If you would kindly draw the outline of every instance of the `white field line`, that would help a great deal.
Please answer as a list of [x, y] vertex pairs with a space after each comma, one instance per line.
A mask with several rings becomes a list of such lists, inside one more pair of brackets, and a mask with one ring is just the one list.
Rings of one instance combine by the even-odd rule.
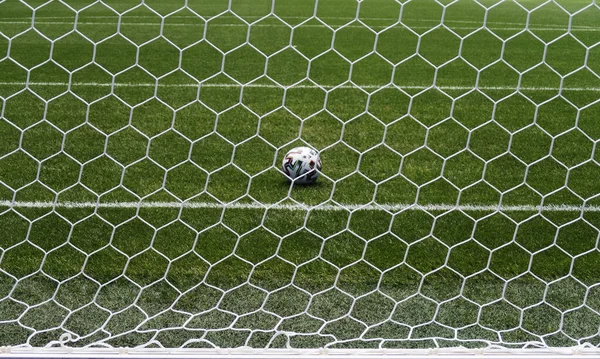
[[[384, 84], [386, 85], [353, 85], [353, 84], [337, 86], [331, 85], [299, 85], [283, 86], [272, 84], [258, 84], [206, 83], [199, 84], [189, 83], [177, 83], [173, 84], [157, 83], [109, 83], [87, 82], [74, 82], [70, 84], [73, 87], [81, 86], [94, 87], [148, 87], [187, 88], [191, 87], [194, 88], [200, 87], [213, 88], [242, 88], [297, 89], [328, 89], [339, 88], [346, 89], [355, 88], [368, 90], [386, 88], [415, 89], [423, 89], [458, 90], [470, 90], [474, 89], [496, 91], [557, 91], [561, 90], [566, 91], [587, 92], [600, 92], [600, 87], [519, 87], [519, 88], [507, 86], [436, 86], [402, 85]], [[49, 87], [64, 86], [69, 86], [68, 82], [0, 82], [0, 86], [45, 86]]]
[[248, 203], [229, 203], [199, 202], [108, 202], [101, 203], [93, 202], [27, 202], [15, 201], [0, 201], [0, 207], [21, 208], [41, 208], [88, 209], [93, 208], [126, 209], [144, 208], [167, 209], [181, 208], [200, 209], [253, 209], [262, 210], [267, 209], [301, 211], [313, 210], [318, 211], [354, 211], [359, 210], [395, 212], [405, 210], [446, 211], [454, 210], [471, 211], [482, 211], [487, 212], [491, 211], [512, 212], [537, 212], [541, 211], [562, 212], [600, 212], [600, 206], [594, 205], [581, 206], [561, 204], [554, 204], [541, 206], [536, 205], [468, 205], [434, 204], [419, 205], [415, 204], [342, 204], [338, 205], [332, 204], [325, 204], [317, 206], [298, 204]]
[[[350, 17], [330, 16], [297, 16], [277, 15], [283, 19], [299, 19], [318, 18], [324, 20], [345, 20]], [[364, 20], [383, 21], [398, 20], [398, 17], [365, 17], [359, 16], [359, 19]], [[123, 15], [130, 19], [134, 18], [138, 19], [149, 18], [154, 19], [160, 16], [156, 15]], [[86, 19], [114, 19], [117, 15], [98, 15], [96, 16], [85, 16]], [[437, 22], [439, 20], [404, 17], [403, 20], [417, 21], [420, 22]], [[164, 18], [199, 18], [197, 15], [171, 15]], [[63, 16], [36, 16], [37, 19], [64, 19], [69, 17]], [[446, 19], [447, 22], [468, 23], [475, 23], [471, 20], [458, 20]], [[264, 15], [247, 15], [242, 18], [253, 19], [259, 19], [264, 17]], [[517, 25], [520, 23], [514, 22], [490, 22], [487, 23]], [[0, 21], [5, 20], [9, 20], [17, 18], [30, 18], [28, 17], [0, 17]], [[219, 18], [218, 16], [207, 16], [203, 19], [209, 20]], [[234, 12], [219, 16], [220, 17], [233, 17]]]
[[[312, 16], [291, 16], [274, 14], [283, 19], [302, 19], [317, 18], [323, 20], [346, 20], [353, 17], [331, 16]], [[358, 19], [362, 20], [385, 21], [393, 21], [398, 20], [398, 16], [394, 17], [374, 17], [358, 16]], [[154, 15], [136, 15], [124, 14], [124, 16], [129, 19], [142, 19], [146, 18], [155, 19], [162, 16]], [[438, 22], [442, 20], [416, 18], [412, 17], [403, 17], [403, 21], [428, 22]], [[200, 17], [196, 15], [171, 15], [167, 16], [164, 16], [164, 18], [196, 19]], [[118, 16], [113, 14], [114, 15], [107, 15], [85, 16], [86, 19], [113, 19]], [[223, 15], [211, 16], [205, 16], [204, 19], [208, 20], [226, 17], [234, 17], [235, 12], [232, 11]], [[260, 19], [266, 16], [272, 18], [273, 13], [266, 15], [245, 15], [239, 17], [246, 19]], [[61, 19], [72, 18], [67, 16], [36, 16], [36, 19]], [[518, 25], [522, 23], [515, 22], [488, 21], [488, 24]], [[477, 23], [476, 21], [470, 20], [461, 20], [445, 19], [444, 22], [465, 23]], [[16, 19], [24, 19], [30, 17], [0, 17], [0, 21]], [[559, 26], [554, 24], [550, 24], [546, 26]]]
[[[253, 24], [249, 25], [242, 23], [228, 23], [222, 24], [216, 23], [210, 23], [209, 26], [222, 27], [292, 27], [300, 26], [303, 27], [315, 27], [320, 28], [327, 27], [327, 25], [317, 24], [292, 25], [280, 24]], [[568, 32], [568, 29], [564, 27], [534, 27], [528, 26], [513, 27], [491, 26], [489, 22], [485, 28], [493, 30], [519, 31], [526, 29], [533, 31], [563, 31]], [[121, 22], [121, 26], [161, 26], [160, 22], [151, 23], [137, 22]], [[35, 21], [35, 25], [73, 25], [75, 22], [53, 21]], [[570, 30], [589, 32], [596, 32], [600, 31], [600, 27], [574, 26]], [[452, 29], [459, 30], [470, 30], [485, 27], [479, 23], [472, 23], [477, 26], [451, 26]], [[116, 25], [118, 22], [84, 22], [78, 21], [77, 25]], [[33, 21], [0, 21], [0, 24], [17, 25], [23, 25], [21, 24], [31, 25]], [[172, 23], [166, 23], [165, 26], [174, 26], [178, 27], [195, 26], [204, 26], [204, 23], [200, 24]], [[429, 29], [438, 25], [426, 26], [411, 26], [401, 23], [401, 24], [412, 29]], [[391, 25], [369, 25], [368, 28], [386, 28]], [[347, 25], [343, 28], [363, 28], [366, 26], [360, 25]], [[329, 25], [329, 27], [334, 28], [342, 27], [342, 25]], [[447, 27], [450, 24], [444, 23]]]
[[[309, 19], [332, 20], [349, 20], [349, 17], [321, 16], [314, 16], [279, 16], [282, 20], [289, 19], [296, 19], [305, 20]], [[399, 17], [366, 17], [360, 16], [356, 19], [363, 21], [398, 21]], [[402, 21], [429, 23], [443, 23], [442, 20], [402, 17]], [[444, 19], [443, 24], [449, 24], [453, 23], [460, 24], [473, 24], [477, 25], [481, 22], [470, 20], [462, 20]], [[487, 21], [486, 25], [501, 25], [522, 26], [523, 22]], [[195, 15], [171, 15], [163, 18], [168, 19], [203, 19]], [[139, 15], [133, 16], [129, 15], [125, 15], [127, 20], [134, 19], [155, 19], [160, 16], [154, 15]], [[69, 18], [64, 16], [39, 16], [34, 19], [41, 21], [53, 19], [63, 20]], [[0, 22], [5, 23], [8, 21], [15, 21], [15, 19], [31, 19], [28, 17], [0, 17]], [[565, 25], [553, 24], [539, 24], [535, 26], [540, 26], [544, 28], [553, 28], [562, 29]], [[116, 19], [115, 15], [107, 16], [85, 16], [85, 19]], [[229, 17], [233, 17], [233, 15], [222, 15], [220, 16], [212, 16], [204, 17], [203, 20], [208, 21], [215, 19]], [[243, 16], [244, 19], [255, 19], [253, 22], [266, 16], [254, 16]], [[572, 28], [597, 28], [593, 26], [577, 25]], [[267, 15], [266, 19], [276, 19], [272, 15]]]

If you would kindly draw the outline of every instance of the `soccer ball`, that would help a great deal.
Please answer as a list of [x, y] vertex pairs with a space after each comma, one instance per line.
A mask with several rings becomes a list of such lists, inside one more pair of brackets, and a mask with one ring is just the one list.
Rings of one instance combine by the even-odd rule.
[[282, 165], [282, 169], [284, 173], [290, 181], [293, 181], [298, 184], [309, 184], [315, 182], [319, 176], [322, 165], [319, 153], [316, 151], [308, 147], [297, 147], [290, 150], [284, 157]]

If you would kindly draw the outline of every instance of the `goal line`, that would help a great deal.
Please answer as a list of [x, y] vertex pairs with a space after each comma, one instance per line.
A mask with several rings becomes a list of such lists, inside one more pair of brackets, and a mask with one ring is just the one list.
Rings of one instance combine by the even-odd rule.
[[232, 202], [228, 203], [208, 202], [161, 202], [157, 201], [139, 202], [80, 202], [68, 201], [62, 202], [40, 201], [5, 201], [0, 201], [0, 207], [19, 208], [63, 208], [67, 209], [90, 208], [112, 208], [116, 209], [137, 208], [171, 209], [176, 208], [205, 209], [266, 209], [300, 211], [358, 211], [362, 210], [373, 211], [384, 211], [395, 212], [405, 210], [446, 211], [458, 210], [462, 211], [491, 212], [495, 211], [504, 212], [537, 212], [541, 211], [560, 212], [600, 212], [600, 205], [580, 205], [559, 204], [537, 205], [501, 205], [467, 204], [463, 205], [445, 204], [404, 204], [400, 203], [372, 204], [334, 204], [328, 203], [314, 206], [305, 204], [275, 203], [246, 203]]

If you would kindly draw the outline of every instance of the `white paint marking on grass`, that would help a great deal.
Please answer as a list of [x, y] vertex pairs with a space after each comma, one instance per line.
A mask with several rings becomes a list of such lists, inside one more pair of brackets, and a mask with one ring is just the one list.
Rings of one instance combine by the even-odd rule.
[[160, 209], [188, 208], [193, 209], [267, 209], [301, 211], [311, 210], [322, 211], [354, 211], [359, 210], [395, 212], [405, 210], [443, 211], [458, 210], [465, 211], [492, 212], [496, 211], [507, 212], [537, 212], [541, 211], [560, 212], [600, 212], [600, 206], [594, 205], [581, 206], [562, 204], [553, 204], [541, 206], [536, 205], [468, 205], [434, 204], [419, 205], [415, 204], [343, 204], [339, 205], [333, 204], [327, 204], [316, 206], [297, 204], [251, 203], [229, 203], [199, 202], [108, 202], [101, 203], [91, 202], [44, 202], [0, 201], [0, 207], [21, 208], [46, 208], [83, 209], [98, 208], [121, 209], [151, 208]]
[[[191, 87], [195, 88], [199, 87], [216, 88], [247, 88], [292, 89], [316, 89], [320, 88], [325, 89], [341, 88], [346, 89], [356, 88], [368, 90], [387, 88], [414, 89], [419, 90], [427, 89], [452, 90], [468, 91], [474, 89], [496, 91], [558, 91], [562, 88], [556, 87], [521, 87], [519, 88], [507, 86], [440, 86], [398, 85], [387, 84], [385, 85], [354, 85], [352, 84], [339, 86], [329, 85], [299, 85], [283, 86], [272, 84], [258, 84], [206, 83], [199, 84], [189, 83], [177, 83], [173, 84], [157, 83], [110, 83], [88, 82], [73, 82], [70, 86], [95, 87], [160, 87], [183, 88]], [[62, 86], [68, 86], [70, 83], [62, 82], [0, 82], [0, 86], [45, 86], [49, 87]], [[563, 87], [562, 91], [591, 92], [600, 92], [600, 87]]]
[[[497, 24], [488, 23], [485, 27], [480, 23], [472, 23], [477, 26], [451, 26], [447, 23], [428, 26], [416, 25], [407, 25], [403, 23], [397, 23], [412, 29], [430, 29], [440, 25], [445, 25], [454, 30], [470, 30], [484, 28], [494, 31], [520, 31], [526, 29], [532, 31], [563, 31], [567, 33], [568, 29], [564, 27], [550, 26], [542, 26], [528, 27], [524, 25], [519, 27], [507, 27], [489, 26]], [[335, 29], [343, 27], [346, 28], [365, 28], [362, 24], [354, 25], [330, 25], [314, 24], [292, 25], [279, 23], [275, 24], [258, 23], [256, 24], [234, 23], [209, 23], [210, 26], [221, 27], [297, 27], [295, 26], [321, 28], [330, 27]], [[36, 25], [71, 25], [75, 24], [74, 22], [60, 21], [0, 21], [0, 24], [17, 25], [30, 25], [33, 23]], [[121, 26], [161, 26], [161, 22], [155, 22], [151, 23], [145, 22], [121, 22]], [[578, 26], [572, 26], [570, 31], [595, 32], [600, 31], [600, 27]], [[206, 23], [166, 23], [165, 26], [185, 27], [188, 26], [204, 26]], [[78, 21], [76, 25], [116, 25], [118, 22], [88, 22]], [[379, 29], [387, 28], [391, 25], [369, 25], [368, 28]], [[496, 23], [499, 25], [503, 23]]]
[[[391, 21], [398, 22], [398, 17], [371, 17], [359, 16], [358, 18], [329, 16], [285, 16], [279, 15], [279, 17], [285, 21], [287, 19], [296, 19], [305, 20], [310, 19], [331, 20], [341, 20], [352, 21], [356, 20], [367, 21]], [[164, 19], [198, 19], [206, 21], [221, 18], [234, 17], [233, 13], [219, 16], [207, 16], [203, 18], [195, 15], [175, 15], [165, 16]], [[400, 20], [403, 22], [430, 23], [441, 24], [443, 20], [404, 17]], [[465, 24], [480, 25], [482, 21], [444, 19], [442, 24]], [[521, 22], [493, 21], [487, 21], [485, 26], [496, 25], [525, 26], [525, 24]], [[125, 15], [127, 19], [155, 19], [160, 16], [154, 15]], [[35, 21], [44, 22], [48, 19], [68, 19], [68, 17], [62, 16], [36, 16]], [[564, 29], [566, 26], [559, 24], [536, 24], [542, 28], [547, 28]], [[116, 15], [109, 15], [107, 16], [85, 16], [85, 19], [116, 19]], [[249, 22], [253, 22], [266, 17], [262, 15], [249, 15], [241, 17], [245, 19], [255, 19]], [[16, 21], [14, 17], [0, 18], [0, 23], [10, 23], [10, 21]], [[573, 25], [572, 28], [591, 29], [598, 28], [593, 26], [579, 25]], [[277, 19], [269, 14], [265, 19]], [[22, 17], [19, 19], [32, 19], [28, 17]], [[74, 23], [72, 21], [65, 23]]]

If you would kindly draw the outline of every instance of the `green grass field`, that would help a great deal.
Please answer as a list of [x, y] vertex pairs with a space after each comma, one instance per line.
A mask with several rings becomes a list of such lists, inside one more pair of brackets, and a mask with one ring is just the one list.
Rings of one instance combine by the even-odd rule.
[[[187, 0], [105, 1], [81, 0], [0, 0], [0, 345], [45, 346], [69, 332], [68, 345], [195, 347], [303, 347], [404, 348], [502, 345], [506, 347], [600, 345], [600, 7], [589, 0], [449, 1], [321, 0]], [[316, 184], [303, 187], [290, 185], [278, 169], [285, 151], [304, 144], [320, 150], [324, 171]]]

